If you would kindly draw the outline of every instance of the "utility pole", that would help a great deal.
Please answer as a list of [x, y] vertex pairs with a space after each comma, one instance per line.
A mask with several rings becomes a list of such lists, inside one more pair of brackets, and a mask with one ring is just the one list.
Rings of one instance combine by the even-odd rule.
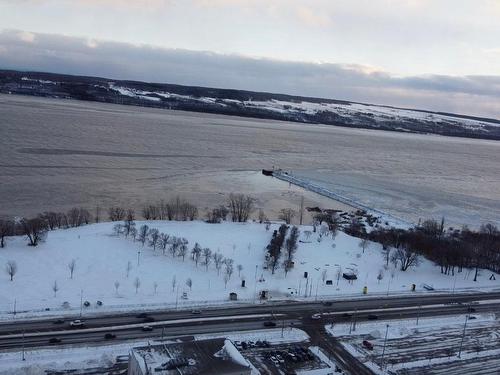
[[178, 305], [178, 299], [179, 289], [179, 285], [177, 285], [176, 296], [176, 303], [175, 308], [177, 311]]
[[[458, 354], [458, 358], [461, 358], [461, 353], [465, 336], [467, 322], [469, 317], [469, 314], [467, 314], [465, 320], [463, 329], [462, 336], [461, 340]], [[469, 304], [469, 308], [470, 310], [470, 306]]]
[[138, 254], [137, 257], [137, 266], [139, 266], [140, 262], [140, 249], [137, 254]]
[[257, 282], [257, 277], [258, 265], [256, 265], [255, 268], [254, 285], [253, 303], [254, 305], [255, 303], [256, 296]]
[[386, 329], [384, 341], [382, 354], [381, 357], [381, 368], [383, 371], [384, 367], [384, 358], [386, 346], [386, 343], [388, 334], [389, 324], [386, 324]]
[[284, 336], [284, 332], [285, 322], [283, 318], [282, 323], [281, 338], [285, 337]]
[[82, 317], [83, 303], [83, 289], [81, 289], [80, 298], [81, 296], [80, 301], [80, 318]]
[[418, 308], [417, 314], [416, 325], [418, 326], [419, 321], [419, 317], [421, 309], [421, 307], [423, 306], [419, 305], [419, 310]]
[[16, 311], [17, 299], [14, 299], [14, 308], [13, 313], [15, 319], [16, 313]]
[[303, 223], [303, 218], [304, 202], [304, 197], [302, 196], [301, 195], [300, 211], [300, 218], [299, 222], [301, 226]]
[[25, 330], [23, 330], [22, 339], [22, 361], [25, 361]]

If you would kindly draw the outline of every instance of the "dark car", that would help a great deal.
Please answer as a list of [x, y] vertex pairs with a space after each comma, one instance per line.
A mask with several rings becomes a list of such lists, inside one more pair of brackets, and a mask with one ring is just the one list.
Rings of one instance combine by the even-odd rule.
[[331, 306], [334, 304], [330, 301], [324, 301], [321, 303], [325, 306]]
[[373, 350], [373, 344], [370, 342], [366, 340], [365, 339], [362, 343], [364, 347], [368, 349], [369, 350]]
[[150, 316], [147, 316], [142, 320], [147, 323], [152, 322], [156, 321], [154, 320], [156, 319]]
[[369, 314], [367, 318], [369, 319], [367, 320], [377, 320], [378, 318], [378, 316], [374, 314]]
[[469, 306], [467, 310], [469, 312], [476, 312], [476, 309], [473, 307]]
[[350, 318], [354, 315], [353, 314], [345, 312], [345, 313], [342, 314], [342, 317], [346, 318]]
[[50, 338], [49, 341], [50, 344], [56, 344], [61, 343], [61, 339], [60, 339], [56, 337], [52, 337], [54, 338]]
[[265, 327], [276, 327], [276, 323], [272, 321], [265, 321], [264, 324]]
[[62, 319], [58, 319], [54, 321], [53, 320], [53, 324], [63, 324], [66, 322]]
[[136, 318], [144, 319], [144, 318], [148, 317], [148, 314], [146, 313], [141, 313], [137, 315], [136, 314]]
[[116, 335], [112, 333], [106, 333], [104, 336], [104, 338], [108, 340], [111, 339], [115, 339], [116, 337]]

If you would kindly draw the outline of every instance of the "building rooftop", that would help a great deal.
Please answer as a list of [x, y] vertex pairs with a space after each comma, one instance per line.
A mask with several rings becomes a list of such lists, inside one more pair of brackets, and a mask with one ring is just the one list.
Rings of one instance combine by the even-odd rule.
[[134, 356], [141, 369], [144, 374], [173, 375], [178, 375], [180, 369], [184, 375], [195, 374], [205, 375], [212, 374], [233, 374], [238, 373], [245, 374], [250, 372], [250, 366], [230, 341], [223, 338], [217, 339], [213, 339], [184, 342], [178, 342], [145, 346], [132, 349], [131, 356]]

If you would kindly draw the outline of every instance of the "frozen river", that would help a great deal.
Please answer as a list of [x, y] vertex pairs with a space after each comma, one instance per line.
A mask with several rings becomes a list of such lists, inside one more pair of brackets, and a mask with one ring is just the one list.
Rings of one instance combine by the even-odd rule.
[[[258, 199], [258, 204], [271, 214], [284, 207], [296, 207], [303, 192], [282, 182], [260, 175], [260, 168], [280, 167], [371, 206], [414, 221], [420, 218], [445, 216], [451, 224], [467, 223], [474, 226], [485, 221], [500, 222], [500, 142], [364, 130], [162, 110], [83, 102], [0, 95], [0, 215], [31, 215], [44, 210], [65, 210], [73, 206], [104, 207], [117, 203], [138, 208], [145, 202], [181, 195], [197, 203], [201, 209], [221, 203], [229, 192], [249, 193]], [[305, 192], [307, 203], [337, 208], [335, 203]]]

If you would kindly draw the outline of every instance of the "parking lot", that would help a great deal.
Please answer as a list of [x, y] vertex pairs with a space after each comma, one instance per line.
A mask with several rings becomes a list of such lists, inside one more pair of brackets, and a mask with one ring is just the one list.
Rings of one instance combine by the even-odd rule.
[[261, 342], [240, 342], [236, 341], [235, 344], [247, 360], [251, 362], [261, 373], [270, 374], [295, 374], [299, 371], [320, 369], [328, 367], [319, 358], [308, 349], [308, 345], [304, 344], [289, 344], [271, 345], [265, 341]]

